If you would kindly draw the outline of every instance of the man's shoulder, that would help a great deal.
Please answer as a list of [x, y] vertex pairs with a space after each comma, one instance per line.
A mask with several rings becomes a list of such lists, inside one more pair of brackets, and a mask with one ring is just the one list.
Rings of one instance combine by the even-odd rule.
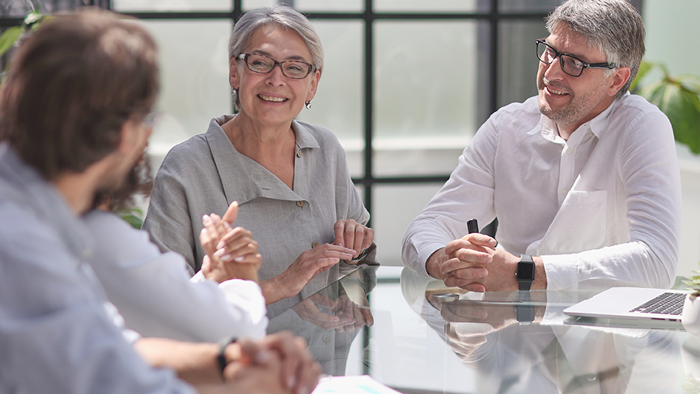
[[493, 118], [498, 119], [503, 119], [520, 118], [525, 117], [539, 120], [541, 115], [538, 104], [538, 96], [533, 96], [522, 102], [514, 102], [503, 106], [493, 114]]
[[644, 97], [634, 94], [626, 94], [619, 99], [619, 107], [625, 110], [634, 112], [642, 114], [653, 113], [657, 113], [662, 114], [659, 108], [655, 105], [647, 101]]
[[650, 103], [644, 98], [638, 95], [630, 94], [626, 94], [619, 99], [606, 121], [610, 125], [620, 126], [629, 133], [638, 135], [649, 127], [655, 128], [649, 132], [658, 133], [657, 128], [666, 125], [669, 133], [671, 130], [671, 125], [666, 115], [655, 105]]
[[38, 266], [46, 263], [59, 264], [53, 259], [44, 260], [48, 254], [56, 257], [55, 253], [62, 251], [68, 251], [61, 238], [50, 224], [41, 218], [39, 214], [28, 205], [16, 200], [3, 198], [0, 202], [0, 254], [4, 263], [14, 264], [17, 260], [32, 261]]
[[520, 133], [524, 128], [528, 130], [536, 126], [540, 122], [541, 116], [538, 105], [538, 97], [534, 96], [522, 102], [516, 102], [503, 106], [490, 117], [489, 121], [499, 133], [508, 132], [513, 132]]

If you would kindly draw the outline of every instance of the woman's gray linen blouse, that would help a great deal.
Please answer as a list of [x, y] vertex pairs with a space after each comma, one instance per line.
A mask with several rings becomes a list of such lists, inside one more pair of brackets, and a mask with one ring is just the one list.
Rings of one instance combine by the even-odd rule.
[[[262, 261], [259, 278], [265, 280], [277, 276], [290, 266], [300, 254], [318, 244], [332, 243], [334, 239], [333, 225], [339, 219], [353, 219], [365, 225], [370, 218], [350, 178], [344, 151], [333, 133], [319, 126], [293, 121], [292, 126], [296, 135], [297, 152], [295, 157], [294, 190], [290, 190], [287, 185], [257, 162], [237, 152], [220, 125], [230, 120], [234, 116], [226, 115], [212, 120], [206, 133], [198, 135], [174, 147], [166, 156], [157, 174], [144, 227], [150, 234], [153, 242], [163, 250], [177, 251], [186, 258], [192, 274], [200, 269], [204, 253], [198, 238], [202, 225], [202, 215], [214, 213], [222, 216], [232, 201], [239, 201], [239, 213], [234, 225], [249, 229], [258, 243]], [[305, 287], [298, 296], [278, 302], [267, 311], [273, 315], [326, 286], [328, 278], [337, 277], [338, 265], [320, 274]]]

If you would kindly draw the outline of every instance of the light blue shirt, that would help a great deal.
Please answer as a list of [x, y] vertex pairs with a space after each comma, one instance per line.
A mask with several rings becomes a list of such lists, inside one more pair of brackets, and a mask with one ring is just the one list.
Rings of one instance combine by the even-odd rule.
[[125, 339], [121, 331], [107, 312], [106, 297], [90, 266], [82, 260], [91, 254], [91, 236], [55, 188], [30, 167], [24, 164], [6, 142], [0, 145], [0, 393], [193, 393], [192, 388], [177, 379], [172, 371], [148, 367]]

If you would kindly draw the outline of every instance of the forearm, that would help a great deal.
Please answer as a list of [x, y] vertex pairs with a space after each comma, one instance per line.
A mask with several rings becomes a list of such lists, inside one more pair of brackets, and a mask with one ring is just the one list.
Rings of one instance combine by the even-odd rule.
[[259, 282], [263, 295], [265, 299], [266, 305], [270, 305], [288, 297], [284, 295], [283, 291], [280, 285], [277, 277], [268, 280], [264, 280]]
[[221, 263], [224, 264], [229, 264], [225, 271], [221, 270], [212, 271], [212, 272], [203, 273], [205, 277], [218, 283], [222, 283], [228, 280], [236, 279], [249, 280], [258, 283], [258, 268], [255, 264], [231, 262]]
[[425, 265], [426, 271], [430, 276], [439, 279], [445, 279], [446, 275], [440, 271], [440, 267], [443, 263], [449, 259], [449, 257], [445, 252], [445, 248], [440, 248], [430, 255]]
[[205, 384], [214, 384], [222, 382], [222, 377], [218, 368], [217, 359], [219, 352], [219, 345], [211, 343], [197, 343], [183, 342], [160, 338], [143, 338], [134, 343], [134, 348], [144, 359], [149, 364], [158, 368], [169, 368], [174, 370], [182, 380], [194, 385]]
[[533, 256], [533, 260], [535, 263], [535, 278], [531, 286], [531, 290], [547, 290], [547, 276], [543, 261], [541, 257], [537, 256]]
[[541, 256], [544, 264], [548, 282], [548, 289], [554, 290], [597, 289], [615, 286], [635, 286], [667, 288], [673, 284], [677, 262], [673, 261], [661, 261], [647, 244], [640, 241], [634, 241], [608, 247], [573, 254], [561, 255], [549, 255]]

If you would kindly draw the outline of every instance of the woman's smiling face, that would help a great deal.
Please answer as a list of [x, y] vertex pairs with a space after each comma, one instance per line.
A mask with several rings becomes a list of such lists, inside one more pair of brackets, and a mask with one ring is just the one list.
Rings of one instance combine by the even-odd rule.
[[[250, 71], [242, 59], [231, 59], [230, 83], [233, 88], [238, 90], [238, 95], [240, 102], [240, 115], [246, 116], [258, 123], [268, 125], [279, 125], [291, 122], [301, 111], [306, 101], [310, 101], [315, 95], [321, 72], [315, 70], [303, 79], [295, 79], [285, 76], [277, 65], [268, 73], [264, 74]], [[313, 64], [311, 54], [304, 40], [294, 31], [275, 25], [269, 25], [258, 28], [251, 36], [244, 52], [264, 55], [278, 61], [295, 60]]]

